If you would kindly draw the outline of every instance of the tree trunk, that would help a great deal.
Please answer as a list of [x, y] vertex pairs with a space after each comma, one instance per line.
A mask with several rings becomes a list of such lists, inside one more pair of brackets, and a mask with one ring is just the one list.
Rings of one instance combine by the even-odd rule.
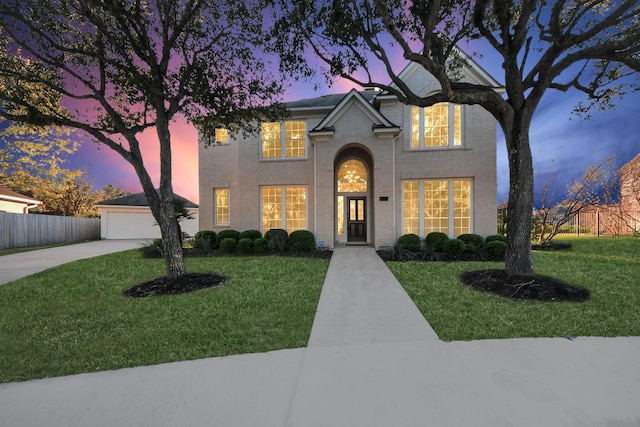
[[157, 219], [161, 230], [165, 260], [167, 268], [167, 275], [168, 279], [175, 279], [185, 274], [185, 269], [183, 260], [182, 243], [180, 232], [180, 228], [175, 217], [175, 209], [173, 205], [173, 200], [167, 203], [161, 194], [161, 215], [162, 219]]
[[505, 269], [508, 274], [533, 275], [531, 243], [531, 233], [534, 193], [534, 179], [532, 157], [529, 142], [529, 120], [523, 120], [521, 116], [516, 118], [509, 132], [505, 132], [509, 164], [510, 178], [507, 225], [507, 245], [505, 263]]

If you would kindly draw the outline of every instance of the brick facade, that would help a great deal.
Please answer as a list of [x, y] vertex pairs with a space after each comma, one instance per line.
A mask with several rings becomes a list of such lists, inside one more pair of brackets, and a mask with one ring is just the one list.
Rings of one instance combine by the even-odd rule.
[[[307, 190], [307, 228], [328, 247], [345, 238], [336, 234], [336, 167], [347, 158], [359, 157], [368, 166], [369, 182], [367, 197], [367, 242], [377, 248], [393, 244], [403, 232], [403, 208], [402, 197], [403, 179], [470, 179], [472, 183], [472, 232], [485, 235], [496, 234], [496, 120], [480, 106], [463, 106], [463, 146], [453, 148], [411, 149], [411, 107], [400, 103], [391, 97], [368, 91], [361, 93], [352, 91], [343, 98], [339, 96], [318, 98], [309, 102], [289, 103], [292, 120], [305, 120], [307, 135], [306, 158], [290, 160], [262, 160], [260, 154], [260, 135], [234, 139], [229, 144], [206, 147], [202, 140], [199, 145], [200, 201], [199, 229], [219, 231], [225, 228], [239, 230], [262, 229], [260, 186], [304, 186]], [[215, 188], [228, 188], [230, 192], [230, 223], [223, 227], [214, 224], [214, 192]], [[425, 71], [413, 70], [405, 80], [427, 92], [437, 90], [437, 82]]]

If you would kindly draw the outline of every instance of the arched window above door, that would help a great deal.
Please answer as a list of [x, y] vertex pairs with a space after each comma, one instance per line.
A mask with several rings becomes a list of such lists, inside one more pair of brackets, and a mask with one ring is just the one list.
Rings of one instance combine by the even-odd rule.
[[338, 193], [367, 192], [368, 177], [368, 173], [364, 163], [356, 159], [344, 161], [339, 168], [337, 180], [338, 180]]

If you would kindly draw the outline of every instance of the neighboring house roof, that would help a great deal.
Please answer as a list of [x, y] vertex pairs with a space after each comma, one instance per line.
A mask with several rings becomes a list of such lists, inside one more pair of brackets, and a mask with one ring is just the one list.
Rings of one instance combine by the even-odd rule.
[[[100, 202], [95, 206], [132, 206], [145, 207], [149, 206], [148, 202], [144, 193], [137, 193], [110, 200]], [[174, 194], [175, 198], [185, 200], [185, 208], [198, 208], [198, 205], [181, 196]], [[156, 189], [156, 192], [160, 191]]]
[[640, 153], [637, 155], [631, 160], [622, 166], [619, 170], [621, 174], [624, 174], [627, 170], [628, 169], [632, 168], [635, 164], [639, 164], [640, 166]]
[[14, 202], [18, 203], [22, 203], [32, 205], [38, 205], [43, 204], [43, 202], [33, 198], [16, 192], [4, 187], [0, 187], [0, 199]]

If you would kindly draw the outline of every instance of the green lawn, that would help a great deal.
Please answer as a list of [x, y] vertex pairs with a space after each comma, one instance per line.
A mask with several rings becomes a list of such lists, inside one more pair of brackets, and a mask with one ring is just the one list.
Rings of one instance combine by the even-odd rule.
[[457, 278], [461, 272], [469, 270], [504, 267], [499, 263], [475, 263], [471, 262], [451, 263], [388, 263], [389, 267], [409, 294], [441, 339], [448, 341], [499, 338], [533, 337], [614, 336], [640, 336], [640, 238], [561, 238], [574, 244], [571, 251], [545, 252], [534, 252], [534, 267], [537, 273], [559, 278], [567, 282], [588, 288], [591, 292], [591, 299], [584, 303], [548, 303], [515, 301], [473, 290], [461, 284]]
[[142, 299], [128, 299], [121, 294], [125, 289], [164, 274], [164, 260], [144, 259], [134, 250], [70, 263], [0, 287], [0, 382], [7, 382], [201, 358], [306, 346], [328, 264], [328, 260], [270, 257], [236, 257], [190, 258], [185, 260], [188, 272], [220, 272], [230, 277], [226, 285], [189, 294]]

